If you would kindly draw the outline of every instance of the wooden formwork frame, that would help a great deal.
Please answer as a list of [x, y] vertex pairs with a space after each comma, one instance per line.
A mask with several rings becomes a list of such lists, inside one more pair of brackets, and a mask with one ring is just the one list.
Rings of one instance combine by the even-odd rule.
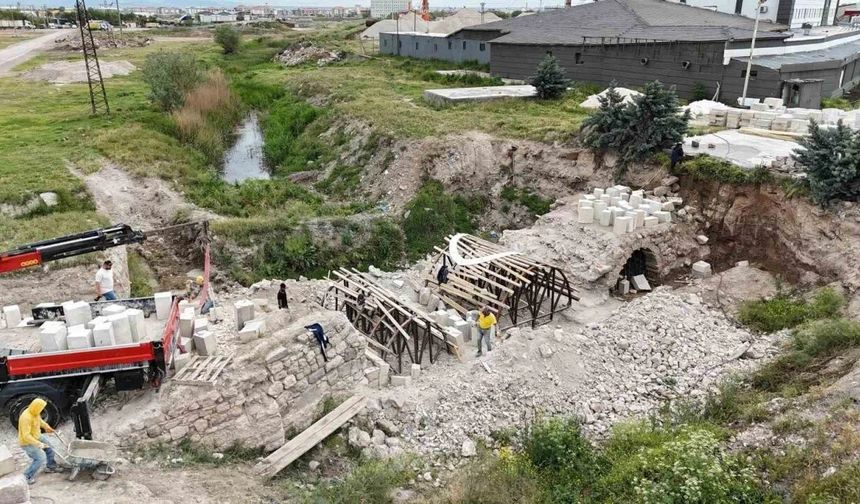
[[[501, 329], [528, 324], [533, 327], [553, 320], [555, 314], [571, 307], [573, 302], [579, 300], [562, 269], [521, 254], [497, 257], [478, 264], [458, 265], [452, 262], [449, 247], [454, 236], [447, 236], [445, 248], [435, 247], [437, 254], [425, 279], [425, 285], [434, 285], [443, 302], [462, 314], [485, 305], [497, 311], [500, 318], [506, 317], [507, 324]], [[509, 251], [496, 244], [471, 235], [460, 235], [456, 245], [463, 258], [476, 259], [503, 254]], [[444, 263], [449, 269], [447, 282], [440, 284], [435, 275]]]
[[[431, 363], [435, 362], [443, 349], [458, 356], [460, 350], [454, 342], [447, 338], [444, 330], [424, 312], [413, 308], [398, 301], [396, 295], [377, 283], [372, 276], [353, 269], [349, 270], [342, 268], [332, 272], [333, 282], [319, 303], [324, 307], [343, 311], [354, 327], [368, 338], [368, 347], [378, 353], [382, 359], [396, 364], [398, 373], [402, 373], [404, 357], [411, 363], [422, 364], [426, 355]], [[359, 296], [363, 294], [363, 304], [359, 303]]]

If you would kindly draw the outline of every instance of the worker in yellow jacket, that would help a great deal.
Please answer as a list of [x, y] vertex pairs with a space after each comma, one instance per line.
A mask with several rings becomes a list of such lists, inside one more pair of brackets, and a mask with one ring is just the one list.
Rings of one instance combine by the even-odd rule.
[[46, 436], [42, 434], [42, 430], [48, 433], [54, 432], [53, 428], [40, 417], [46, 406], [46, 401], [40, 398], [35, 398], [21, 414], [18, 421], [18, 427], [19, 443], [26, 454], [32, 459], [32, 463], [25, 471], [25, 475], [29, 484], [33, 484], [37, 473], [47, 463], [46, 472], [59, 472], [54, 456], [54, 452], [50, 446]]
[[478, 348], [477, 355], [481, 357], [483, 348], [482, 340], [486, 339], [487, 352], [492, 351], [492, 334], [493, 328], [497, 323], [496, 318], [488, 306], [484, 306], [478, 314], [477, 325], [478, 331], [477, 346]]

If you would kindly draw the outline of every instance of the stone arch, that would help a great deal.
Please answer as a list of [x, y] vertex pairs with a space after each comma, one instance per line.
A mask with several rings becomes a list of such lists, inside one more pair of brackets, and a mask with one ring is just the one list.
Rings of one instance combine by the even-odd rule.
[[662, 284], [662, 279], [659, 256], [649, 247], [641, 247], [634, 250], [628, 258], [621, 270], [620, 277], [628, 280], [634, 276], [641, 275], [645, 276], [652, 289]]

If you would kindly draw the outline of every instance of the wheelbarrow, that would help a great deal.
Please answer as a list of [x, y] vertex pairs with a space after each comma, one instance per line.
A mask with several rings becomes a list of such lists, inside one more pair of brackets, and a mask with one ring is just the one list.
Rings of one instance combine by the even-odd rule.
[[70, 467], [71, 471], [67, 480], [71, 481], [75, 480], [82, 470], [91, 472], [92, 478], [101, 481], [108, 480], [116, 471], [112, 464], [117, 458], [117, 448], [109, 443], [80, 439], [75, 439], [68, 444], [57, 432], [53, 432], [65, 449], [65, 454], [60, 454]]

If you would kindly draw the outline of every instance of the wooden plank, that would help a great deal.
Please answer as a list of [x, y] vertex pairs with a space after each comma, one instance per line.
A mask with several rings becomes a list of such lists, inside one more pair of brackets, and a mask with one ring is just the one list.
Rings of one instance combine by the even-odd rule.
[[256, 473], [266, 478], [271, 478], [338, 429], [362, 410], [366, 403], [366, 398], [362, 396], [353, 396], [345, 401], [331, 412], [267, 457], [255, 466]]

